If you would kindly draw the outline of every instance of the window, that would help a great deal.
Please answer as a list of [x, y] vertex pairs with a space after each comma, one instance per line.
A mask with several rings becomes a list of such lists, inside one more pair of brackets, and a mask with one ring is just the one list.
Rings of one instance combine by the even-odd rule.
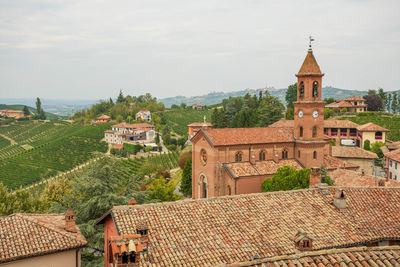
[[299, 130], [299, 136], [302, 137], [303, 137], [303, 127], [300, 127]]
[[300, 98], [303, 98], [304, 96], [304, 82], [302, 82], [304, 81], [300, 82], [299, 89], [299, 94]]
[[313, 153], [313, 159], [317, 159], [317, 152], [315, 150]]
[[379, 139], [378, 140], [382, 139], [382, 132], [376, 132], [375, 135], [375, 139]]
[[123, 264], [127, 264], [128, 262], [128, 256], [125, 251], [122, 256], [122, 262]]
[[390, 160], [389, 163], [390, 167], [392, 167], [392, 160]]
[[313, 97], [318, 97], [318, 83], [319, 82], [315, 81], [313, 83]]
[[130, 263], [135, 263], [136, 261], [136, 256], [135, 252], [131, 252], [130, 257], [129, 255], [129, 259]]
[[397, 162], [395, 162], [395, 169], [397, 169]]
[[302, 244], [303, 248], [310, 248], [310, 241], [308, 240], [303, 240], [303, 246]]
[[140, 234], [142, 236], [146, 236], [147, 234], [147, 230], [145, 229], [141, 230], [137, 230], [137, 234]]
[[390, 179], [392, 179], [392, 172], [390, 172], [389, 175]]
[[300, 150], [298, 150], [298, 158], [300, 158], [300, 154], [301, 156], [300, 151]]
[[259, 159], [260, 161], [265, 160], [265, 152], [263, 151], [262, 150], [259, 154]]
[[282, 151], [282, 159], [287, 159], [288, 157], [288, 153], [286, 149]]
[[317, 130], [316, 126], [314, 126], [312, 132], [312, 137], [316, 137], [317, 135]]
[[227, 194], [230, 195], [231, 195], [231, 188], [229, 184], [227, 187]]
[[242, 152], [237, 152], [235, 156], [235, 161], [238, 162], [242, 161]]

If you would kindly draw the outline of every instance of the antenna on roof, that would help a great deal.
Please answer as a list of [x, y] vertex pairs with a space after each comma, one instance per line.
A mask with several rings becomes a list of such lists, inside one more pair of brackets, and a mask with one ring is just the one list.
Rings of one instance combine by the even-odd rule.
[[312, 42], [316, 40], [310, 35], [309, 38], [309, 49], [313, 48], [312, 47]]

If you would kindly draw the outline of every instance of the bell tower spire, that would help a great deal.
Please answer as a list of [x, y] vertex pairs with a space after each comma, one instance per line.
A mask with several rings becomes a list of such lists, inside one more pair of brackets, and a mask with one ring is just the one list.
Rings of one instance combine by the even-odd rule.
[[311, 44], [314, 39], [310, 36], [309, 48], [307, 54], [299, 71], [296, 75], [298, 80], [297, 101], [293, 103], [294, 105], [294, 133], [296, 144], [296, 157], [306, 168], [315, 167], [320, 167], [323, 162], [323, 148], [326, 143], [324, 136], [324, 108], [325, 104], [322, 100], [322, 78], [324, 75], [321, 71], [319, 66], [314, 56]]

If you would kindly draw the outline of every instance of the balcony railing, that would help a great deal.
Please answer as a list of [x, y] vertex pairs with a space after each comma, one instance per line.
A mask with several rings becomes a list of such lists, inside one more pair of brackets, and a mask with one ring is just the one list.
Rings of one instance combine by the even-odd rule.
[[331, 133], [331, 136], [337, 136], [337, 133]]
[[362, 138], [362, 135], [360, 134], [357, 135], [359, 136], [357, 137]]
[[340, 136], [347, 136], [347, 133], [341, 133]]
[[356, 133], [351, 133], [348, 135], [352, 136], [356, 136]]
[[382, 140], [382, 136], [375, 136], [375, 139], [378, 140]]

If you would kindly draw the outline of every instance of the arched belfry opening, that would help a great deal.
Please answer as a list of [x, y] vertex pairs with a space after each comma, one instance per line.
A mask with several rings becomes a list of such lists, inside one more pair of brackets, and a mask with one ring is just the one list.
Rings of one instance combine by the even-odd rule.
[[199, 198], [207, 198], [208, 196], [208, 182], [207, 177], [203, 172], [201, 175], [200, 173], [198, 186], [199, 194]]

